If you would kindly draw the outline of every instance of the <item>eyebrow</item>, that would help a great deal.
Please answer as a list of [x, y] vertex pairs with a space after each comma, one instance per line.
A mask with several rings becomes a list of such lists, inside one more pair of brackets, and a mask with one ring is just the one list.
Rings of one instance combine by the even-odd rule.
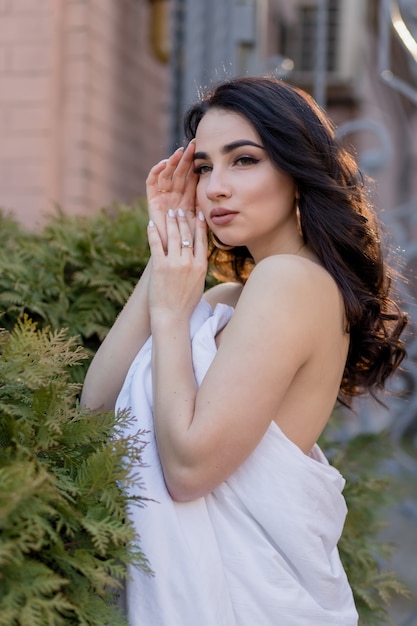
[[[237, 148], [249, 145], [249, 146], [253, 146], [258, 148], [265, 149], [262, 145], [256, 143], [250, 140], [241, 139], [243, 140], [238, 140], [225, 145], [220, 150], [222, 154], [228, 154]], [[207, 159], [209, 155], [205, 152], [196, 152], [194, 155], [194, 160], [203, 159]]]

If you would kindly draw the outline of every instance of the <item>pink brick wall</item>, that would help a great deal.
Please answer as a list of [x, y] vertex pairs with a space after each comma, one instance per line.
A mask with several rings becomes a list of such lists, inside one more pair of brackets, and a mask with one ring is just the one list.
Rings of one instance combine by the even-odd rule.
[[0, 0], [0, 205], [7, 209], [15, 209], [16, 215], [24, 221], [32, 222], [32, 217], [35, 212], [39, 214], [45, 208], [43, 199], [44, 191], [44, 169], [47, 156], [48, 125], [46, 112], [49, 77], [51, 62], [49, 48], [52, 35], [49, 2], [41, 0], [35, 3], [24, 0]]
[[20, 221], [32, 228], [41, 223], [57, 203], [67, 212], [85, 214], [118, 200], [131, 201], [144, 193], [144, 180], [151, 165], [166, 155], [168, 118], [167, 107], [169, 88], [167, 67], [153, 58], [148, 43], [150, 4], [147, 0], [0, 0], [0, 207], [13, 212]]

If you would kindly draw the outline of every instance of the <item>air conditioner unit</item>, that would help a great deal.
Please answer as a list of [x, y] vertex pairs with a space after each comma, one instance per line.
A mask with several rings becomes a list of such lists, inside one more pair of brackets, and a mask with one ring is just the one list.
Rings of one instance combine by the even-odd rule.
[[[361, 60], [363, 52], [366, 12], [366, 2], [362, 0], [327, 0], [327, 7], [326, 70], [326, 80], [329, 85], [348, 85], [354, 82], [363, 64]], [[294, 69], [291, 75], [291, 80], [302, 85], [311, 85], [314, 81], [316, 55], [319, 47], [324, 43], [317, 40], [317, 29], [319, 6], [318, 0], [297, 0], [293, 11], [291, 23], [287, 25], [288, 29], [285, 39], [285, 47], [284, 54], [294, 62]]]

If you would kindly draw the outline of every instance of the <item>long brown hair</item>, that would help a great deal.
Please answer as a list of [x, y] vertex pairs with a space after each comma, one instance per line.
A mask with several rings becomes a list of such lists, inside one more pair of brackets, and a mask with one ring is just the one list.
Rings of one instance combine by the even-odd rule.
[[[386, 379], [397, 369], [406, 354], [404, 344], [400, 337], [408, 319], [393, 300], [391, 293], [392, 271], [383, 258], [378, 223], [364, 189], [363, 179], [354, 159], [342, 146], [335, 136], [333, 125], [311, 96], [294, 86], [273, 78], [246, 77], [228, 80], [217, 85], [190, 108], [185, 117], [185, 131], [187, 139], [195, 137], [197, 126], [208, 109], [218, 108], [234, 112], [245, 117], [257, 132], [272, 162], [283, 172], [293, 177], [299, 194], [299, 205], [302, 229], [305, 240], [337, 283], [343, 296], [350, 335], [350, 346], [340, 390], [340, 398], [347, 404], [353, 396], [369, 391], [373, 395], [385, 386]], [[228, 251], [219, 251], [212, 247], [210, 259], [220, 274], [244, 282], [253, 265], [253, 260], [247, 248], [241, 247]]]

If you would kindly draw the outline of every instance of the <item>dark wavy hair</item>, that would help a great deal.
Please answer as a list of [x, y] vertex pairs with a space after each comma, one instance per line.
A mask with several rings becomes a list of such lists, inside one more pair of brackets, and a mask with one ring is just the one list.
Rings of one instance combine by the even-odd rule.
[[[364, 189], [363, 178], [354, 159], [336, 139], [333, 125], [311, 96], [295, 86], [273, 78], [255, 77], [230, 79], [215, 86], [187, 111], [184, 122], [186, 139], [194, 138], [200, 121], [209, 109], [218, 108], [239, 114], [245, 117], [257, 132], [271, 160], [279, 170], [293, 177], [298, 191], [301, 222], [304, 239], [336, 282], [343, 296], [350, 339], [350, 346], [340, 389], [340, 400], [349, 405], [352, 397], [367, 392], [374, 396], [385, 387], [386, 380], [398, 367], [406, 354], [404, 344], [400, 337], [408, 318], [390, 297], [393, 272], [384, 261], [377, 221]], [[211, 246], [210, 260], [219, 275], [244, 283], [254, 261], [246, 247], [240, 247], [227, 251], [221, 251]]]

